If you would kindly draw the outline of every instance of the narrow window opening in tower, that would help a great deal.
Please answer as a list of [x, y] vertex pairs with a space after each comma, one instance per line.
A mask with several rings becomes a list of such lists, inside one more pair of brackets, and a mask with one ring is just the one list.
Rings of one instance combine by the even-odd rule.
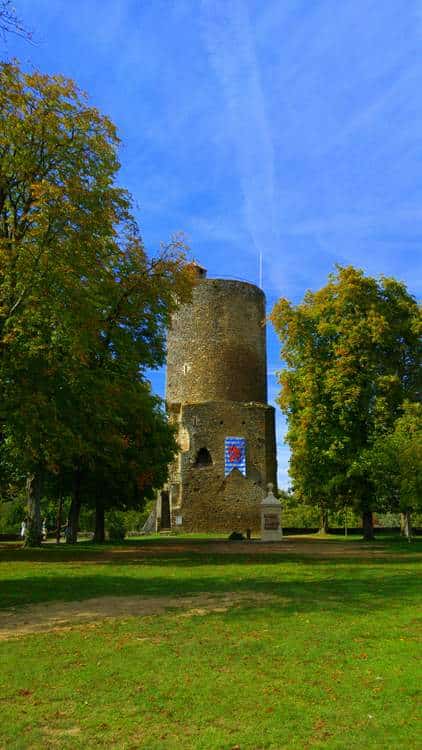
[[184, 363], [183, 366], [183, 374], [187, 375], [189, 371], [190, 373], [191, 367], [192, 366], [188, 363]]
[[195, 462], [194, 467], [199, 468], [207, 466], [212, 465], [212, 460], [211, 455], [207, 449], [207, 448], [203, 447], [198, 451]]

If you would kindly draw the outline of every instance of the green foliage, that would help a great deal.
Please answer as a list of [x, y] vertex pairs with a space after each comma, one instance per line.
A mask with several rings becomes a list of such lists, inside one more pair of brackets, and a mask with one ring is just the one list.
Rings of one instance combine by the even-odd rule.
[[391, 430], [405, 400], [417, 401], [421, 383], [421, 316], [416, 302], [400, 282], [389, 278], [374, 279], [351, 267], [338, 267], [336, 273], [330, 276], [328, 284], [316, 293], [307, 292], [303, 301], [295, 306], [284, 298], [277, 303], [271, 317], [282, 344], [282, 356], [287, 366], [280, 374], [281, 392], [279, 402], [288, 419], [287, 439], [292, 453], [290, 469], [295, 491], [306, 502], [334, 509], [353, 504], [363, 512], [378, 507], [372, 480], [367, 470], [357, 471], [361, 455], [370, 446], [377, 435]]
[[371, 447], [363, 451], [355, 465], [357, 472], [361, 473], [365, 472], [370, 477], [375, 489], [378, 506], [394, 511], [422, 511], [422, 405], [418, 403], [412, 403], [406, 402], [403, 407], [403, 413], [396, 421], [391, 432], [376, 435]]
[[[119, 142], [114, 125], [93, 106], [70, 79], [21, 71], [16, 63], [0, 64], [0, 396], [2, 400], [2, 463], [6, 475], [32, 475], [38, 492], [42, 478], [43, 494], [74, 493], [76, 475], [85, 492], [99, 480], [107, 508], [117, 502], [141, 505], [141, 500], [165, 479], [166, 463], [176, 449], [172, 432], [145, 378], [145, 369], [161, 366], [165, 357], [165, 331], [178, 304], [189, 299], [193, 278], [185, 259], [185, 245], [177, 236], [152, 259], [148, 258], [131, 211], [131, 198], [116, 182]], [[28, 525], [39, 523], [39, 501], [28, 483]]]
[[293, 493], [282, 493], [280, 499], [282, 510], [282, 527], [313, 528], [318, 528], [320, 523], [320, 512], [318, 508], [314, 506], [305, 504], [298, 499]]
[[[321, 509], [319, 505], [315, 505], [303, 502], [303, 499], [297, 496], [293, 493], [283, 493], [280, 499], [282, 507], [282, 524], [283, 528], [315, 528], [319, 529], [321, 525]], [[331, 511], [328, 511], [327, 517], [328, 527], [344, 527], [346, 519], [348, 527], [358, 527], [360, 524], [360, 516], [350, 508], [343, 508]]]
[[395, 527], [400, 528], [400, 521], [401, 521], [399, 513], [393, 513], [388, 511], [384, 513], [376, 513], [376, 521], [378, 526], [389, 528], [393, 528]]
[[13, 500], [6, 500], [0, 499], [0, 534], [19, 534], [20, 532], [21, 524], [25, 517], [25, 501], [23, 497], [21, 499]]
[[126, 532], [125, 515], [122, 511], [112, 511], [107, 513], [106, 520], [106, 527], [108, 531], [110, 541], [120, 542], [124, 540]]
[[126, 532], [131, 532], [135, 533], [141, 531], [152, 509], [155, 500], [147, 500], [142, 511], [126, 511], [124, 514], [124, 521]]

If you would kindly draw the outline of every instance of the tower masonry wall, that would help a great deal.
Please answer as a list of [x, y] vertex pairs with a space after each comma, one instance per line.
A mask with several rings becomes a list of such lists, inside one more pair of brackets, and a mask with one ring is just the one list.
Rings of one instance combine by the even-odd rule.
[[[274, 407], [258, 403], [221, 402], [210, 401], [199, 404], [187, 404], [173, 407], [170, 418], [178, 424], [180, 454], [170, 470], [169, 487], [172, 512], [172, 526], [177, 526], [185, 531], [220, 531], [229, 532], [236, 529], [244, 531], [248, 528], [258, 532], [260, 525], [260, 502], [264, 495], [267, 482], [276, 482]], [[225, 438], [229, 436], [246, 438], [246, 477], [236, 470], [225, 477]], [[203, 448], [208, 452], [211, 462], [207, 465], [198, 465], [197, 460]]]
[[198, 403], [208, 401], [267, 402], [266, 341], [265, 318], [265, 297], [262, 291], [254, 285], [244, 282], [215, 279], [202, 279], [194, 289], [192, 303], [183, 305], [175, 315], [168, 336], [166, 399], [168, 403]]
[[[276, 483], [275, 413], [273, 408], [267, 404], [265, 297], [261, 289], [245, 282], [205, 278], [200, 268], [201, 273], [190, 304], [183, 305], [174, 315], [168, 337], [166, 400], [170, 420], [177, 425], [180, 452], [170, 467], [169, 480], [160, 497], [158, 516], [162, 515], [161, 529], [170, 523], [171, 527], [186, 531], [260, 531], [260, 505], [268, 482]], [[246, 476], [236, 468], [225, 476], [225, 442], [228, 437], [244, 438], [246, 448]]]

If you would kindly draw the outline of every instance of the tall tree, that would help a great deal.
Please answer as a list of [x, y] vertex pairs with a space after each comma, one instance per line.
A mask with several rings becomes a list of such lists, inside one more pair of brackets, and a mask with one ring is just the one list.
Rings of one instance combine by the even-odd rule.
[[422, 405], [418, 403], [412, 403], [406, 402], [403, 406], [403, 413], [397, 419], [391, 432], [378, 434], [369, 448], [362, 453], [352, 470], [356, 470], [358, 474], [364, 473], [368, 474], [374, 487], [378, 507], [389, 511], [396, 512], [400, 511], [404, 520], [403, 529], [405, 536], [410, 539], [411, 533], [411, 512], [419, 512], [422, 508]]
[[41, 542], [39, 502], [44, 474], [53, 471], [73, 473], [74, 496], [78, 497], [83, 472], [94, 462], [99, 436], [120, 418], [113, 412], [113, 398], [106, 398], [111, 389], [144, 381], [146, 368], [160, 365], [163, 361], [165, 329], [178, 302], [188, 299], [193, 280], [185, 261], [183, 242], [177, 237], [153, 260], [148, 259], [131, 212], [131, 197], [115, 183], [119, 165], [117, 153], [119, 142], [114, 125], [90, 105], [73, 82], [63, 77], [21, 72], [17, 64], [0, 64], [0, 374], [1, 416], [6, 445], [28, 476], [28, 544]]
[[115, 412], [119, 417], [102, 441], [102, 450], [98, 454], [92, 469], [86, 476], [82, 489], [82, 500], [95, 507], [96, 514], [95, 537], [96, 542], [104, 541], [104, 514], [109, 509], [132, 510], [142, 510], [146, 500], [154, 498], [154, 488], [161, 487], [167, 478], [167, 468], [177, 450], [174, 427], [169, 424], [160, 402], [144, 384], [132, 384], [114, 395], [120, 402]]
[[354, 503], [362, 512], [364, 535], [368, 539], [373, 536], [372, 515], [376, 503], [375, 490], [367, 471], [356, 472], [356, 462], [362, 451], [368, 448], [378, 433], [391, 429], [405, 399], [416, 400], [420, 393], [421, 378], [420, 311], [415, 300], [400, 282], [387, 278], [375, 279], [352, 267], [338, 267], [326, 286], [316, 293], [307, 292], [303, 301], [297, 306], [282, 298], [274, 308], [271, 318], [282, 342], [282, 355], [288, 367], [280, 375], [281, 386], [280, 403], [288, 418], [288, 440], [292, 453], [290, 469], [296, 490], [310, 502], [321, 502], [332, 507], [339, 503]]

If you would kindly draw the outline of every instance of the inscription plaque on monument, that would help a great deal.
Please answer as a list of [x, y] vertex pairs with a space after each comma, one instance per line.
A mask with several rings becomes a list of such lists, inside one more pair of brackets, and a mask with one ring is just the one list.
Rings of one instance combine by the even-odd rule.
[[279, 515], [276, 513], [272, 513], [268, 514], [264, 514], [264, 529], [267, 530], [278, 530], [279, 526]]

